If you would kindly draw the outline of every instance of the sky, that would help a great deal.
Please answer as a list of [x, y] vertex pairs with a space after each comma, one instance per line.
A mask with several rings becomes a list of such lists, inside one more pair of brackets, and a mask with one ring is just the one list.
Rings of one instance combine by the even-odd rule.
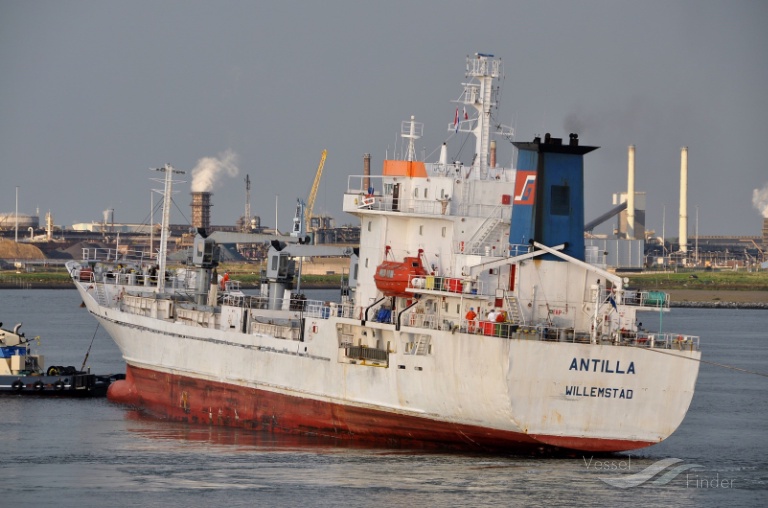
[[[435, 162], [461, 92], [467, 54], [490, 53], [503, 60], [505, 74], [497, 120], [515, 127], [518, 142], [549, 132], [560, 138], [577, 131], [582, 144], [600, 146], [585, 158], [586, 221], [612, 209], [612, 194], [627, 190], [627, 146], [636, 145], [636, 191], [646, 192], [646, 227], [668, 238], [678, 236], [680, 148], [688, 146], [689, 174], [688, 213], [690, 235], [761, 235], [762, 215], [755, 202], [768, 209], [768, 164], [763, 150], [768, 141], [768, 2], [753, 0], [402, 1], [192, 1], [0, 0], [0, 213], [13, 213], [17, 192], [20, 214], [51, 213], [57, 226], [104, 220], [103, 210], [114, 210], [114, 222], [147, 223], [158, 173], [150, 171], [167, 163], [186, 173], [175, 187], [172, 223], [190, 223], [192, 171], [199, 164], [223, 162], [211, 185], [211, 224], [232, 226], [245, 211], [247, 174], [251, 179], [250, 208], [263, 225], [289, 232], [297, 200], [308, 198], [323, 149], [328, 151], [314, 212], [333, 215], [337, 226], [359, 222], [341, 210], [349, 175], [363, 174], [363, 155], [370, 152], [375, 175], [387, 153], [392, 154], [402, 121], [413, 115], [426, 125], [417, 150]], [[459, 136], [449, 139], [449, 157], [471, 162], [472, 157]], [[510, 143], [500, 138], [498, 161], [508, 166], [514, 157]]]

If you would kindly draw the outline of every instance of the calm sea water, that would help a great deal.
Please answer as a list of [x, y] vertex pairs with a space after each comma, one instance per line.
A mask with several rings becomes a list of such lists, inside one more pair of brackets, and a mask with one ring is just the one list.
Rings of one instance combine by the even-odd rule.
[[[148, 420], [137, 412], [102, 400], [64, 400], [0, 397], [0, 468], [3, 480], [0, 506], [56, 506], [91, 507], [114, 506], [407, 506], [610, 506], [630, 503], [641, 506], [765, 506], [768, 501], [768, 378], [703, 363], [691, 408], [681, 427], [665, 442], [638, 452], [601, 457], [542, 458], [435, 453], [342, 446], [326, 441]], [[80, 365], [93, 339], [87, 365], [96, 373], [117, 373], [125, 370], [116, 346], [82, 307], [75, 290], [0, 290], [0, 319], [8, 327], [20, 321], [28, 337], [41, 336], [40, 352], [46, 355], [46, 365]], [[705, 360], [768, 373], [768, 311], [679, 309], [663, 317], [663, 329], [701, 335]], [[679, 459], [680, 473], [663, 485], [660, 474], [637, 486], [623, 489], [604, 482], [629, 477], [662, 459]], [[658, 316], [643, 316], [646, 327], [658, 326]], [[332, 299], [334, 292], [309, 297]]]

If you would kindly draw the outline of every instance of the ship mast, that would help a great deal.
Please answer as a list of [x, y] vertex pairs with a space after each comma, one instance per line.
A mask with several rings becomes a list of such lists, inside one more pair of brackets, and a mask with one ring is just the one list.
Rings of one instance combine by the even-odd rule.
[[416, 160], [415, 149], [415, 141], [421, 138], [423, 133], [423, 123], [415, 122], [415, 116], [411, 115], [410, 121], [403, 121], [401, 124], [401, 137], [408, 140], [408, 144], [406, 160], [411, 162]]
[[155, 171], [165, 172], [163, 198], [164, 196], [161, 231], [160, 248], [158, 257], [159, 261], [157, 287], [159, 293], [163, 293], [165, 289], [165, 277], [167, 250], [167, 242], [170, 230], [169, 221], [170, 223], [170, 215], [172, 184], [172, 174], [184, 174], [184, 171], [174, 169], [170, 164], [166, 164], [161, 168], [156, 168]]
[[[449, 126], [449, 130], [454, 130], [469, 133], [475, 136], [476, 142], [475, 154], [472, 165], [476, 175], [483, 177], [487, 176], [490, 147], [491, 108], [496, 106], [496, 98], [497, 92], [493, 86], [493, 80], [499, 78], [501, 73], [502, 63], [500, 59], [494, 59], [492, 54], [477, 53], [472, 57], [467, 57], [467, 62], [465, 76], [472, 79], [467, 83], [463, 83], [464, 89], [459, 99], [455, 102], [464, 105], [464, 112], [468, 106], [473, 108], [477, 111], [476, 119], [465, 118], [462, 111], [460, 118], [457, 108], [456, 126]], [[511, 128], [504, 126], [499, 126], [499, 134], [511, 134]]]

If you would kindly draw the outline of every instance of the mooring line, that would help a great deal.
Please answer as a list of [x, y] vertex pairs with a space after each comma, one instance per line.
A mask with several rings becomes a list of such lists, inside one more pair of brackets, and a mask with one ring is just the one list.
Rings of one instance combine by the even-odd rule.
[[83, 371], [86, 363], [93, 343], [97, 332], [99, 328], [100, 323], [97, 320], [97, 326], [95, 331], [88, 349], [86, 354], [82, 365], [80, 370]]
[[[701, 359], [697, 359], [688, 357], [681, 357], [693, 361], [737, 371], [745, 373], [752, 374], [764, 377], [768, 377], [768, 373], [759, 372], [719, 363], [705, 360]], [[642, 346], [630, 345], [631, 347], [644, 350], [651, 351], [661, 354], [667, 354], [672, 355], [679, 358], [679, 355], [674, 355], [670, 352], [665, 351], [663, 350], [647, 348]]]

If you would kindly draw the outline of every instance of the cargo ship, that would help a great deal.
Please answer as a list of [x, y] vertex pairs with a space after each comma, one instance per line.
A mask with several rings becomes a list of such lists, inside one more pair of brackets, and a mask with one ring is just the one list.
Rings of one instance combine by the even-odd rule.
[[259, 295], [244, 295], [237, 282], [215, 276], [217, 261], [215, 236], [199, 230], [185, 268], [169, 270], [165, 259], [174, 168], [165, 165], [165, 202], [158, 260], [143, 252], [85, 249], [83, 259], [67, 263], [70, 275], [86, 307], [116, 341], [127, 365], [125, 379], [111, 384], [107, 398], [168, 420], [325, 437], [384, 446], [446, 448], [495, 452], [624, 451], [654, 445], [671, 435], [684, 419], [694, 392], [701, 354], [697, 335], [642, 330], [637, 323], [638, 312], [669, 312], [669, 295], [627, 290], [628, 281], [584, 259], [584, 158], [597, 147], [582, 145], [574, 132], [565, 140], [547, 134], [527, 142], [516, 142], [517, 168], [497, 166], [492, 115], [498, 99], [495, 83], [503, 73], [502, 61], [490, 54], [469, 55], [453, 121], [448, 123], [449, 142], [459, 133], [476, 142], [471, 165], [448, 160], [446, 141], [434, 163], [416, 159], [415, 141], [423, 135], [423, 125], [412, 116], [401, 124], [403, 159], [384, 160], [381, 173], [349, 176], [342, 209], [361, 220], [360, 248], [350, 250], [350, 287], [337, 302], [307, 300], [293, 292], [299, 260], [312, 246], [273, 240]]

